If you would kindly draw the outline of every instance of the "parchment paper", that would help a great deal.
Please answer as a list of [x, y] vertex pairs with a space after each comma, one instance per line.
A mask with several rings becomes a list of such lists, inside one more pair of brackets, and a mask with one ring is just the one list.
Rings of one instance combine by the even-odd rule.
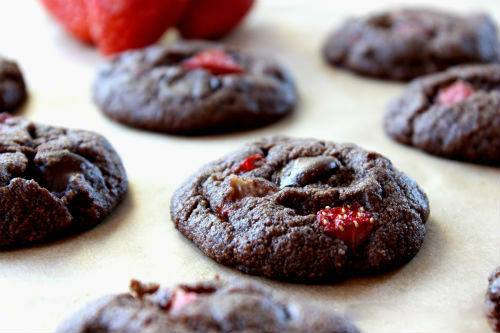
[[[250, 50], [273, 54], [289, 66], [295, 75], [302, 100], [294, 115], [278, 123], [261, 129], [218, 136], [180, 137], [145, 132], [128, 128], [105, 118], [91, 101], [90, 86], [100, 57], [94, 49], [78, 43], [57, 26], [33, 0], [0, 1], [0, 53], [20, 62], [29, 86], [30, 100], [20, 113], [36, 121], [97, 131], [105, 135], [121, 155], [129, 176], [130, 190], [123, 204], [102, 224], [89, 232], [37, 247], [0, 253], [0, 332], [52, 332], [61, 320], [90, 300], [105, 294], [127, 290], [130, 277], [169, 284], [212, 278], [215, 274], [261, 281], [277, 290], [345, 313], [365, 332], [428, 332], [442, 331], [465, 332], [490, 330], [481, 310], [489, 272], [500, 263], [500, 242], [499, 209], [500, 189], [498, 169], [438, 158], [398, 144], [387, 138], [382, 129], [382, 115], [387, 102], [403, 90], [404, 85], [367, 79], [329, 68], [322, 60], [320, 49], [327, 32], [348, 17], [386, 8], [399, 3], [394, 1], [261, 0], [243, 26], [226, 40]], [[341, 283], [321, 286], [289, 284], [246, 275], [214, 263], [175, 230], [169, 216], [170, 198], [176, 187], [203, 164], [235, 149], [251, 139], [270, 134], [281, 134], [355, 143], [388, 156], [395, 165], [416, 180], [428, 194], [431, 206], [431, 215], [423, 248], [413, 260], [402, 268], [381, 276], [352, 279]], [[440, 6], [466, 13], [479, 9], [487, 10], [500, 23], [500, 7], [497, 0], [452, 0], [439, 2]]]

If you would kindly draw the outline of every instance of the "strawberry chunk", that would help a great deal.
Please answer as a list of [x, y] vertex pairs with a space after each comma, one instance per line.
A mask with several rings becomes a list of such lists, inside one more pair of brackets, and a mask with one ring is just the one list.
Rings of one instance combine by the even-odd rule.
[[325, 234], [341, 239], [350, 248], [355, 249], [368, 238], [374, 226], [374, 220], [371, 213], [366, 211], [359, 203], [353, 203], [355, 204], [345, 206], [332, 208], [328, 207], [317, 212], [317, 221], [323, 226], [323, 230]]
[[189, 58], [182, 62], [182, 68], [189, 70], [198, 69], [204, 69], [210, 71], [213, 75], [222, 74], [240, 73], [244, 71], [241, 66], [227, 53], [220, 49], [208, 49], [197, 54], [190, 58]]
[[179, 290], [176, 290], [173, 296], [170, 307], [170, 311], [174, 312], [179, 310], [198, 299], [199, 297], [198, 293], [189, 291], [185, 291], [181, 289], [177, 289]]
[[92, 39], [90, 34], [90, 30], [87, 18], [87, 11], [85, 5], [85, 0], [40, 0], [43, 4], [52, 15], [73, 35], [85, 43], [91, 43]]
[[265, 164], [266, 162], [263, 155], [261, 154], [256, 154], [254, 155], [249, 157], [242, 162], [232, 170], [234, 173], [239, 174], [250, 171]]
[[177, 24], [178, 29], [183, 38], [210, 39], [214, 39], [219, 38], [225, 35], [235, 28], [238, 24], [245, 16], [254, 4], [255, 0], [195, 0], [190, 3]]
[[473, 86], [465, 82], [460, 80], [446, 87], [440, 89], [437, 97], [437, 101], [439, 105], [448, 105], [460, 102], [467, 99], [469, 97], [476, 91]]

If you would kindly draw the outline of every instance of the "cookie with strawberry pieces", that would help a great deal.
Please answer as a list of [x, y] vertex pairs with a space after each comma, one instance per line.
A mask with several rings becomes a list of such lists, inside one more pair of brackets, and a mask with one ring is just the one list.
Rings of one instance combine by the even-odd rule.
[[404, 144], [414, 146], [429, 153], [449, 158], [493, 165], [500, 165], [500, 65], [471, 65], [455, 67], [441, 73], [434, 74], [417, 79], [411, 82], [402, 95], [390, 103], [385, 113], [384, 122], [385, 129], [388, 135], [395, 140]]
[[342, 316], [330, 311], [303, 302], [293, 301], [274, 292], [258, 283], [249, 283], [237, 280], [225, 281], [217, 279], [195, 283], [178, 285], [173, 287], [161, 287], [157, 284], [145, 284], [133, 279], [130, 286], [131, 293], [127, 293], [105, 296], [91, 303], [61, 324], [57, 331], [61, 333], [109, 332], [256, 332], [332, 332], [355, 333], [359, 331], [355, 326]]
[[424, 240], [425, 224], [429, 214], [429, 204], [425, 193], [412, 179], [397, 170], [388, 159], [374, 152], [367, 151], [353, 144], [342, 144], [324, 141], [283, 137], [268, 137], [248, 144], [239, 150], [204, 166], [174, 192], [171, 204], [171, 217], [177, 229], [201, 249], [205, 254], [219, 263], [237, 268], [243, 272], [297, 282], [320, 279], [330, 282], [350, 276], [390, 270], [407, 262], [417, 254]]
[[273, 59], [256, 56], [216, 43], [196, 41], [184, 41], [168, 45], [158, 45], [139, 50], [126, 52], [100, 66], [93, 88], [94, 100], [106, 115], [115, 120], [131, 126], [153, 131], [188, 134], [200, 134], [208, 132], [224, 132], [264, 125], [275, 121], [290, 113], [296, 104], [297, 98], [294, 81], [289, 73], [283, 66]]
[[382, 12], [366, 17], [350, 19], [328, 37], [323, 51], [325, 59], [333, 66], [344, 68], [362, 75], [386, 79], [407, 81], [419, 76], [441, 71], [452, 66], [469, 63], [500, 63], [500, 52], [499, 37], [496, 25], [491, 16], [481, 13], [463, 16], [431, 9], [406, 8]]

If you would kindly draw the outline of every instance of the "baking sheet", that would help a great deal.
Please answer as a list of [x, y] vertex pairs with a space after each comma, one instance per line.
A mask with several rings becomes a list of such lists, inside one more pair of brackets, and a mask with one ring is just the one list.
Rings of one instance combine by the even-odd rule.
[[[47, 17], [35, 0], [6, 1], [0, 0], [0, 53], [16, 59], [22, 67], [29, 87], [30, 99], [21, 114], [36, 121], [97, 131], [105, 135], [121, 155], [129, 176], [130, 190], [123, 204], [102, 224], [89, 232], [37, 247], [0, 253], [0, 332], [48, 332], [54, 330], [59, 321], [90, 300], [107, 293], [126, 291], [130, 277], [169, 284], [212, 278], [215, 274], [260, 281], [293, 297], [312, 301], [347, 314], [363, 331], [374, 332], [489, 331], [482, 309], [488, 273], [500, 263], [500, 197], [500, 169], [441, 159], [398, 144], [388, 139], [382, 131], [382, 113], [387, 102], [403, 90], [404, 85], [357, 77], [328, 67], [320, 57], [320, 48], [327, 32], [348, 17], [386, 8], [399, 3], [394, 1], [261, 0], [244, 25], [226, 41], [256, 51], [275, 55], [291, 68], [297, 80], [301, 101], [294, 115], [278, 123], [261, 129], [217, 136], [179, 137], [145, 132], [125, 127], [106, 119], [91, 102], [90, 85], [100, 58], [94, 49], [80, 44], [67, 35]], [[352, 279], [338, 284], [317, 286], [290, 284], [246, 275], [214, 263], [175, 230], [169, 216], [170, 198], [176, 187], [203, 164], [235, 149], [251, 139], [270, 134], [281, 134], [355, 143], [388, 156], [395, 165], [416, 180], [430, 197], [431, 213], [424, 245], [416, 258], [402, 268], [380, 276]], [[467, 13], [476, 9], [486, 10], [500, 23], [500, 7], [496, 0], [440, 1], [440, 6]]]

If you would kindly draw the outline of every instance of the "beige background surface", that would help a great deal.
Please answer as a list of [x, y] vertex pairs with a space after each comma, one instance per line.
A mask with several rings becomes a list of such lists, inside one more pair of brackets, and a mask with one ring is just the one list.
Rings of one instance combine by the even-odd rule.
[[[33, 248], [0, 253], [0, 332], [52, 331], [61, 319], [90, 300], [106, 293], [125, 291], [131, 277], [168, 284], [210, 278], [217, 274], [259, 280], [294, 297], [310, 300], [346, 313], [366, 332], [489, 331], [481, 310], [487, 275], [500, 261], [499, 169], [440, 159], [392, 142], [384, 135], [381, 124], [382, 112], [388, 101], [402, 91], [404, 85], [361, 78], [327, 67], [320, 57], [319, 50], [326, 33], [350, 15], [361, 14], [399, 3], [394, 1], [261, 0], [245, 24], [227, 40], [251, 50], [274, 54], [291, 68], [297, 81], [302, 101], [293, 116], [266, 128], [227, 135], [185, 138], [144, 132], [124, 127], [105, 118], [91, 102], [90, 85], [100, 58], [94, 49], [81, 45], [67, 35], [49, 19], [34, 0], [0, 0], [0, 53], [18, 60], [24, 71], [31, 98], [21, 114], [37, 121], [98, 131], [106, 136], [121, 155], [129, 176], [130, 190], [123, 204], [103, 224], [88, 232], [53, 243]], [[423, 248], [414, 260], [400, 269], [382, 276], [354, 279], [334, 285], [314, 286], [288, 284], [245, 275], [213, 263], [174, 229], [169, 217], [170, 196], [180, 183], [203, 164], [235, 149], [252, 138], [276, 133], [356, 143], [366, 148], [376, 150], [390, 158], [396, 166], [414, 178], [428, 194], [431, 205], [431, 216]], [[458, 1], [439, 1], [440, 5], [466, 13], [476, 9], [488, 10], [500, 23], [500, 6], [496, 0]]]

